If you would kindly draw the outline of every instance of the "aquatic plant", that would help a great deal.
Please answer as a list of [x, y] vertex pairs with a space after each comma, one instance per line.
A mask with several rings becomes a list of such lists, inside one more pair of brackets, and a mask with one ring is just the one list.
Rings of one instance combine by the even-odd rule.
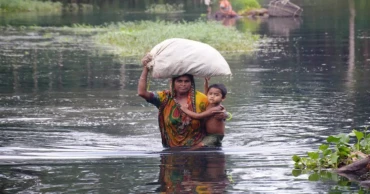
[[172, 4], [174, 5], [168, 4], [153, 4], [149, 6], [145, 12], [152, 13], [175, 13], [184, 12], [183, 7], [185, 6], [182, 4]]
[[[308, 152], [306, 157], [302, 157], [295, 155], [292, 158], [295, 163], [295, 169], [319, 170], [323, 168], [336, 168], [350, 164], [359, 159], [366, 157], [367, 154], [370, 154], [370, 133], [367, 133], [367, 128], [362, 132], [354, 129], [351, 133], [347, 134], [340, 133], [339, 135], [330, 136], [326, 139], [327, 143], [320, 145], [318, 151]], [[351, 138], [354, 139], [353, 137], [356, 137], [356, 142], [351, 145], [350, 142]]]
[[44, 11], [60, 11], [62, 8], [62, 3], [58, 2], [43, 1], [29, 0], [0, 0], [0, 12], [20, 12], [37, 11], [35, 12]]
[[216, 22], [210, 22], [200, 20], [193, 22], [187, 22], [185, 21], [176, 23], [163, 21], [143, 21], [135, 23], [133, 22], [124, 22], [113, 24], [106, 26], [109, 30], [105, 33], [98, 33], [94, 38], [98, 44], [107, 45], [114, 49], [115, 54], [122, 56], [139, 56], [143, 55], [160, 42], [169, 38], [184, 38], [203, 42], [212, 46], [222, 52], [234, 52], [247, 53], [254, 49], [256, 43], [259, 39], [259, 35], [254, 35], [248, 31], [242, 32], [234, 28], [224, 26], [220, 23]]

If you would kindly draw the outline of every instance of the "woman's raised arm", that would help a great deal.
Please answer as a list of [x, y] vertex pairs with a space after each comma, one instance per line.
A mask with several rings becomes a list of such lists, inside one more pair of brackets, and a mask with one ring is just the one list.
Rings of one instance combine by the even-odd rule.
[[149, 100], [151, 96], [151, 93], [147, 91], [147, 78], [149, 70], [147, 67], [147, 63], [151, 61], [152, 59], [150, 55], [148, 53], [147, 56], [146, 54], [142, 60], [143, 68], [143, 70], [140, 77], [138, 81], [138, 95], [146, 100]]

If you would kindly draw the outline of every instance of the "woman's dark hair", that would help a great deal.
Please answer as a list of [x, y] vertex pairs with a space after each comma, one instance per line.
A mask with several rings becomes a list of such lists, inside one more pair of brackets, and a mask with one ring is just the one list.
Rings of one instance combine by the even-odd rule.
[[227, 90], [224, 84], [213, 84], [208, 87], [208, 91], [207, 92], [212, 88], [215, 88], [220, 90], [222, 95], [222, 98], [225, 98], [227, 93]]
[[177, 76], [172, 78], [173, 82], [180, 77], [184, 76], [188, 76], [193, 83], [194, 81], [194, 76], [190, 74], [182, 74], [184, 75]]

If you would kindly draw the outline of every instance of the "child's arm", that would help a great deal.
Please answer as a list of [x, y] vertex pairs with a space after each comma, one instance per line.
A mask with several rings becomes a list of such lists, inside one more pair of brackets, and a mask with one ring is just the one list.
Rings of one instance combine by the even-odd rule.
[[199, 113], [194, 112], [190, 111], [187, 107], [183, 106], [180, 107], [183, 112], [188, 115], [192, 118], [197, 119], [201, 119], [212, 116], [215, 114], [220, 113], [220, 112], [223, 108], [221, 106], [213, 107], [203, 112]]
[[205, 79], [204, 86], [204, 94], [207, 94], [208, 93], [208, 89], [210, 77], [206, 77]]

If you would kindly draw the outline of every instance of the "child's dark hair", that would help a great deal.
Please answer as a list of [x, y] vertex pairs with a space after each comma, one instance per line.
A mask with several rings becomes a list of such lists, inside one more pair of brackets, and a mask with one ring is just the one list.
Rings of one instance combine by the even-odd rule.
[[212, 88], [215, 88], [220, 90], [222, 95], [222, 98], [225, 98], [227, 93], [227, 90], [224, 84], [213, 84], [208, 87], [208, 91], [207, 92]]

